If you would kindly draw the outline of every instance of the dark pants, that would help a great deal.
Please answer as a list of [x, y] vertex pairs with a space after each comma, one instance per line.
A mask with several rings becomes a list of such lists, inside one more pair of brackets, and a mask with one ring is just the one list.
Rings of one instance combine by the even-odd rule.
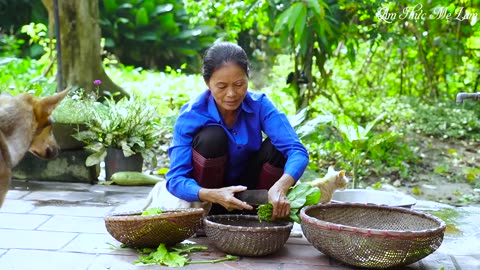
[[[228, 146], [228, 139], [223, 128], [216, 126], [210, 126], [202, 129], [195, 135], [192, 146], [193, 150], [192, 162], [193, 164], [193, 177], [201, 187], [208, 188], [218, 188], [225, 187], [225, 172], [227, 160]], [[277, 150], [272, 144], [268, 137], [263, 142], [258, 152], [252, 154], [244, 174], [241, 179], [247, 179], [250, 181], [243, 184], [249, 189], [269, 189], [283, 174], [285, 164], [286, 160], [282, 153]], [[214, 205], [211, 209], [219, 208]]]

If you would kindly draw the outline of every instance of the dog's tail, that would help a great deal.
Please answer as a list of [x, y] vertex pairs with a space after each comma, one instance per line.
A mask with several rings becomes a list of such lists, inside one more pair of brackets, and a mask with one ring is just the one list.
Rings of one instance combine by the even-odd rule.
[[2, 131], [0, 131], [0, 207], [2, 206], [9, 188], [11, 175], [11, 164], [10, 155], [8, 147], [5, 142], [5, 139], [3, 135]]

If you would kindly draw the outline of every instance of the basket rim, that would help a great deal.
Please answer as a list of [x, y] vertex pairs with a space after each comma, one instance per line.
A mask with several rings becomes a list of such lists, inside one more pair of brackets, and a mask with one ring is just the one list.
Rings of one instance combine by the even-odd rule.
[[[339, 231], [347, 233], [362, 235], [368, 237], [395, 238], [408, 239], [436, 235], [445, 231], [446, 227], [446, 223], [439, 218], [430, 214], [406, 208], [381, 205], [376, 205], [361, 203], [346, 203], [338, 204], [327, 203], [323, 204], [312, 205], [302, 208], [300, 214], [302, 223], [306, 223], [314, 225], [322, 229], [333, 231]], [[435, 221], [439, 224], [436, 228], [415, 231], [411, 231], [368, 229], [334, 223], [322, 220], [309, 216], [306, 212], [311, 209], [322, 208], [322, 209], [343, 208], [353, 208], [351, 207], [362, 208], [370, 208], [395, 211], [418, 216]]]
[[104, 217], [105, 222], [106, 221], [132, 220], [140, 221], [144, 221], [161, 219], [168, 218], [184, 216], [195, 215], [203, 215], [203, 208], [180, 208], [176, 209], [162, 209], [163, 213], [159, 214], [145, 216], [141, 216], [142, 211], [131, 211], [125, 212], [113, 213]]
[[[248, 220], [252, 220], [254, 219], [258, 221], [258, 215], [252, 215], [224, 214], [222, 215], [211, 215], [204, 217], [203, 221], [205, 226], [215, 227], [222, 230], [235, 231], [239, 231], [243, 232], [248, 231], [253, 232], [257, 231], [266, 232], [273, 232], [289, 230], [293, 229], [293, 223], [289, 221], [280, 221], [285, 223], [285, 225], [279, 225], [264, 227], [259, 226], [255, 227], [250, 227], [233, 225], [229, 225], [216, 222], [208, 219], [211, 218], [239, 218]], [[275, 223], [275, 221], [271, 221], [271, 223]]]

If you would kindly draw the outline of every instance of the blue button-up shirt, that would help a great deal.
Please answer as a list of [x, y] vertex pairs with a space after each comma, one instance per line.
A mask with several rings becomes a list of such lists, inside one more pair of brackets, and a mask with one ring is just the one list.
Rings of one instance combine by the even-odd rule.
[[307, 165], [309, 160], [307, 151], [300, 141], [295, 131], [289, 122], [285, 114], [280, 112], [268, 98], [265, 94], [247, 91], [246, 95], [239, 109], [234, 126], [230, 128], [225, 125], [217, 108], [211, 91], [207, 90], [183, 106], [175, 123], [172, 145], [169, 149], [170, 169], [166, 176], [167, 180], [167, 190], [177, 197], [190, 202], [199, 201], [198, 194], [200, 187], [195, 180], [191, 178], [192, 166], [192, 143], [194, 137], [201, 127], [216, 125], [224, 128], [229, 140], [228, 158], [225, 178], [227, 186], [244, 184], [250, 179], [239, 179], [241, 175], [246, 169], [249, 159], [253, 153], [259, 150], [262, 142], [262, 131], [270, 138], [272, 143], [287, 159], [283, 172], [290, 175], [297, 181], [302, 175]]

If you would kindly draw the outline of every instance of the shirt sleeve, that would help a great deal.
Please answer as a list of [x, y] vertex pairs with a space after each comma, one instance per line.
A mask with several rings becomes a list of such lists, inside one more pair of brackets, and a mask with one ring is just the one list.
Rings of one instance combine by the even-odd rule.
[[263, 132], [271, 139], [272, 143], [287, 159], [284, 169], [284, 173], [292, 176], [297, 182], [303, 174], [309, 162], [309, 157], [308, 153], [285, 114], [280, 112], [269, 99], [266, 95], [261, 100], [260, 116]]
[[197, 183], [193, 178], [189, 177], [193, 169], [192, 160], [192, 142], [193, 138], [191, 134], [187, 133], [182, 129], [186, 126], [178, 124], [188, 120], [180, 116], [175, 123], [172, 145], [169, 149], [170, 168], [166, 176], [167, 182], [166, 186], [168, 191], [175, 196], [189, 202], [200, 201], [198, 194], [201, 187]]

